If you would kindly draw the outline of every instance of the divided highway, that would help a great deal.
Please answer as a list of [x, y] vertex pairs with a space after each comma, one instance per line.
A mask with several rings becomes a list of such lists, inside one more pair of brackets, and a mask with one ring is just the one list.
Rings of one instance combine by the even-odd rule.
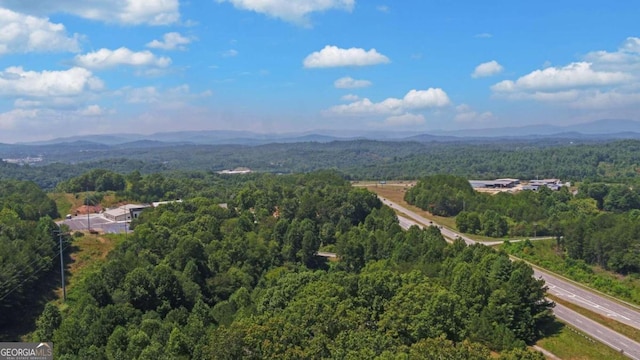
[[[595, 312], [614, 319], [635, 328], [640, 329], [640, 311], [636, 308], [623, 305], [593, 291], [587, 290], [557, 276], [546, 272], [534, 266], [534, 276], [544, 279], [548, 287], [548, 293], [562, 298], [567, 301]], [[640, 360], [640, 344], [563, 306], [557, 304], [553, 311], [557, 318], [571, 325], [582, 332], [631, 358]], [[439, 225], [408, 209], [385, 198], [380, 197], [384, 204], [406, 215], [406, 216], [398, 216], [400, 225], [405, 229], [413, 225], [424, 226], [423, 224]], [[470, 246], [477, 242], [446, 227], [440, 227], [441, 232], [445, 238], [452, 240], [458, 237], [464, 240]]]

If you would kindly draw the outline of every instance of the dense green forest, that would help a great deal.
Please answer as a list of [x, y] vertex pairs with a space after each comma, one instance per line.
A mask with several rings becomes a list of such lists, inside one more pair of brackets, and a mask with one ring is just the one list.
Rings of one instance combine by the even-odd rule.
[[70, 145], [59, 144], [54, 150], [48, 146], [41, 165], [19, 165], [0, 162], [0, 179], [32, 180], [45, 189], [53, 189], [58, 182], [76, 177], [96, 168], [104, 169], [123, 174], [137, 170], [144, 174], [161, 172], [167, 174], [177, 171], [216, 171], [241, 167], [248, 167], [257, 172], [282, 173], [298, 173], [324, 169], [337, 169], [353, 180], [413, 179], [424, 176], [443, 173], [472, 178], [487, 179], [507, 176], [524, 179], [541, 178], [558, 178], [571, 181], [609, 181], [636, 182], [640, 163], [640, 141], [630, 140], [603, 142], [591, 142], [558, 139], [534, 141], [509, 140], [478, 142], [404, 142], [360, 140], [323, 143], [314, 142], [252, 146], [228, 145], [186, 145], [154, 144], [148, 147], [116, 148]]
[[[64, 311], [48, 304], [39, 318], [33, 341], [53, 340], [58, 359], [322, 358], [414, 358], [491, 359], [490, 350], [499, 351], [501, 359], [543, 359], [542, 355], [528, 351], [524, 346], [537, 340], [552, 317], [543, 282], [532, 277], [532, 269], [523, 262], [511, 262], [505, 254], [480, 245], [469, 247], [460, 241], [448, 245], [436, 228], [402, 230], [394, 213], [368, 191], [351, 187], [342, 177], [330, 171], [303, 175], [255, 175], [233, 178], [199, 174], [191, 184], [202, 187], [192, 189], [184, 202], [167, 204], [144, 212], [132, 225], [136, 230], [109, 255], [107, 262], [91, 271], [71, 291]], [[340, 260], [334, 263], [315, 255], [320, 247], [335, 247]], [[127, 180], [125, 192], [135, 191]], [[140, 181], [158, 176], [146, 175]]]
[[58, 217], [56, 206], [38, 186], [31, 182], [7, 181], [0, 181], [0, 328], [5, 324], [21, 321], [24, 311], [39, 300], [47, 288], [41, 285], [51, 277], [50, 271], [56, 263], [59, 246], [58, 235], [54, 232], [59, 229], [51, 219]]
[[504, 192], [493, 195], [474, 192], [466, 179], [448, 175], [437, 175], [424, 178], [406, 193], [405, 199], [412, 204], [441, 216], [456, 216], [456, 225], [460, 231], [494, 237], [515, 236], [552, 236], [556, 238], [559, 251], [571, 259], [584, 261], [623, 274], [640, 273], [640, 239], [640, 189], [628, 185], [585, 182], [581, 184], [576, 195], [563, 186], [558, 192], [542, 186], [538, 191], [525, 190], [514, 194]]

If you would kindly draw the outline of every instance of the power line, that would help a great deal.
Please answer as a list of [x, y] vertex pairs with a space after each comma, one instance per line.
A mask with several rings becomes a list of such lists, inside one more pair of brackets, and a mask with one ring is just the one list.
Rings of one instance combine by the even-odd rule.
[[[44, 269], [47, 266], [52, 264], [43, 264], [43, 266], [42, 266], [35, 271], [28, 277], [22, 281], [17, 285], [6, 293], [1, 297], [0, 296], [0, 301], [4, 300], [7, 297], [13, 292], [22, 286], [25, 282], [29, 280]], [[62, 253], [63, 252], [72, 244], [68, 244], [62, 249]], [[53, 258], [51, 260], [53, 263]]]
[[[21, 270], [10, 278], [5, 281], [4, 283], [0, 284], [0, 287], [3, 287], [9, 283], [24, 272], [34, 264], [34, 263], [42, 260], [42, 258], [37, 258], [24, 267], [23, 270]], [[47, 244], [47, 242], [43, 242], [39, 247], [34, 250], [34, 252], [38, 252], [43, 249], [46, 245], [50, 245], [52, 244]], [[51, 258], [53, 259], [55, 256]]]

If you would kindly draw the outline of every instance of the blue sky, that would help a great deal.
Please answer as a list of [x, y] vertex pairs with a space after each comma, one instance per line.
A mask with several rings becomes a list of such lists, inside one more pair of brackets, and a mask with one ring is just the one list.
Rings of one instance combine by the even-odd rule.
[[0, 0], [0, 142], [10, 143], [76, 135], [111, 133], [149, 133], [184, 130], [243, 130], [280, 133], [321, 129], [430, 131], [528, 125], [545, 123], [572, 124], [608, 118], [638, 119], [640, 107], [640, 35], [637, 24], [640, 5], [630, 0], [604, 3], [600, 1], [479, 1], [249, 0], [90, 0]]

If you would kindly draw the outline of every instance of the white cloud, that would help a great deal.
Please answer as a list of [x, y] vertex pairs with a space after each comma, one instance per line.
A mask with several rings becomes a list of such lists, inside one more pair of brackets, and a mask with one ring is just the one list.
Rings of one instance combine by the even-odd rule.
[[345, 89], [350, 89], [367, 87], [372, 85], [371, 81], [365, 80], [360, 80], [354, 79], [350, 77], [344, 77], [339, 79], [335, 80], [334, 85], [336, 88]]
[[479, 113], [473, 110], [469, 105], [465, 104], [461, 104], [456, 107], [456, 114], [454, 118], [455, 122], [462, 122], [466, 123], [473, 122], [484, 122], [492, 118], [493, 116], [492, 112], [487, 112]]
[[404, 107], [412, 109], [421, 109], [431, 107], [441, 107], [449, 105], [450, 101], [446, 93], [441, 88], [430, 88], [427, 90], [410, 90], [405, 96], [403, 100]]
[[632, 79], [631, 75], [620, 72], [615, 72], [593, 71], [591, 63], [585, 62], [575, 62], [561, 68], [555, 67], [551, 67], [541, 70], [536, 70], [526, 75], [519, 78], [515, 81], [507, 80], [498, 83], [491, 87], [493, 91], [500, 92], [528, 91], [557, 89], [592, 86], [602, 86], [613, 85], [623, 83]]
[[22, 96], [33, 97], [53, 97], [76, 96], [88, 91], [95, 91], [102, 90], [104, 86], [101, 80], [93, 75], [91, 71], [83, 68], [76, 67], [63, 71], [44, 71], [40, 72], [32, 71], [26, 71], [21, 67], [10, 67], [0, 73], [0, 96], [18, 97]]
[[362, 99], [348, 104], [332, 106], [327, 112], [338, 115], [353, 115], [357, 116], [364, 115], [400, 115], [410, 110], [421, 110], [429, 108], [442, 107], [447, 106], [451, 103], [446, 93], [441, 88], [430, 88], [427, 90], [410, 90], [402, 99], [394, 98], [388, 98], [378, 103], [373, 102], [367, 98]]
[[93, 95], [90, 91], [72, 96], [52, 96], [32, 98], [27, 99], [23, 98], [19, 98], [14, 101], [14, 105], [16, 108], [33, 109], [68, 109], [75, 108], [89, 97]]
[[379, 5], [375, 7], [377, 10], [384, 13], [388, 13], [390, 10], [389, 6], [385, 5]]
[[76, 52], [80, 50], [79, 41], [79, 35], [68, 36], [65, 28], [63, 24], [50, 23], [49, 19], [22, 14], [6, 9], [0, 8], [0, 55], [11, 53], [50, 52], [61, 52], [65, 51]]
[[371, 49], [367, 51], [361, 48], [354, 48], [344, 49], [333, 46], [327, 45], [320, 51], [314, 52], [306, 57], [303, 62], [304, 68], [322, 68], [348, 66], [364, 66], [388, 63], [391, 61], [384, 55], [378, 53], [376, 49]]
[[396, 126], [402, 126], [419, 125], [425, 123], [425, 119], [423, 115], [419, 114], [405, 113], [405, 114], [393, 116], [388, 117], [385, 121], [385, 125]]
[[223, 57], [234, 57], [238, 55], [240, 53], [236, 50], [234, 49], [230, 49], [225, 51], [221, 54], [222, 56]]
[[503, 66], [493, 59], [492, 61], [486, 62], [478, 65], [475, 69], [471, 76], [474, 78], [485, 77], [492, 76], [501, 73], [503, 70]]
[[170, 32], [163, 35], [163, 40], [158, 40], [156, 39], [146, 44], [147, 47], [160, 49], [165, 50], [186, 50], [186, 45], [192, 42], [192, 39], [183, 36], [177, 32]]
[[334, 9], [347, 11], [350, 12], [353, 8], [355, 4], [355, 0], [256, 0], [217, 0], [219, 3], [226, 2], [233, 4], [236, 8], [260, 13], [289, 22], [301, 25], [308, 26], [310, 22], [309, 21], [308, 15], [315, 12], [321, 12]]
[[574, 100], [568, 104], [571, 108], [593, 110], [600, 109], [623, 108], [633, 106], [637, 107], [640, 102], [640, 93], [636, 92], [624, 92], [617, 90], [607, 91], [594, 90], [581, 93], [580, 96], [576, 96]]
[[36, 118], [38, 115], [38, 111], [30, 109], [14, 109], [4, 113], [0, 113], [0, 130], [6, 131], [13, 130], [25, 119], [31, 118]]
[[353, 102], [359, 100], [360, 97], [358, 95], [352, 94], [345, 94], [347, 95], [343, 95], [341, 98], [342, 101]]
[[561, 107], [585, 111], [602, 110], [601, 114], [629, 114], [638, 111], [638, 103], [640, 96], [640, 37], [629, 37], [614, 51], [601, 50], [589, 52], [578, 61], [564, 66], [547, 67], [533, 71], [515, 80], [506, 80], [493, 85], [492, 89], [495, 95], [512, 100], [530, 100], [548, 103]]
[[640, 38], [636, 37], [628, 37], [625, 41], [621, 47], [621, 51], [630, 52], [638, 54], [640, 54]]
[[121, 65], [140, 66], [166, 67], [170, 65], [171, 59], [167, 57], [158, 57], [149, 51], [143, 51], [135, 52], [125, 47], [114, 50], [103, 48], [95, 52], [75, 56], [75, 61], [77, 65], [90, 69], [105, 69]]
[[110, 23], [118, 23], [130, 25], [146, 24], [153, 25], [164, 25], [178, 22], [180, 18], [179, 7], [179, 0], [93, 0], [89, 1], [67, 0], [53, 0], [49, 1], [35, 0], [2, 0], [2, 6], [20, 12], [44, 16], [57, 13], [66, 13], [75, 15], [83, 18]]
[[104, 109], [98, 105], [94, 104], [78, 110], [75, 112], [79, 115], [84, 116], [100, 116], [105, 114], [106, 113], [105, 109]]
[[489, 38], [493, 37], [493, 35], [489, 33], [480, 33], [473, 36], [476, 38]]
[[596, 51], [588, 53], [585, 57], [585, 60], [593, 63], [594, 69], [604, 71], [613, 71], [640, 72], [640, 38], [634, 37], [628, 37], [619, 48], [618, 51], [613, 52], [603, 51]]

